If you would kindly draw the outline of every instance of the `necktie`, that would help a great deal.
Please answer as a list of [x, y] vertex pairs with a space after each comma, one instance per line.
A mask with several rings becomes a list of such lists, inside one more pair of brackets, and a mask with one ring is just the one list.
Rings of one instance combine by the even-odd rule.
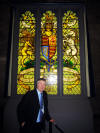
[[43, 97], [41, 92], [40, 97], [40, 121], [42, 121], [43, 113], [42, 108], [43, 110]]

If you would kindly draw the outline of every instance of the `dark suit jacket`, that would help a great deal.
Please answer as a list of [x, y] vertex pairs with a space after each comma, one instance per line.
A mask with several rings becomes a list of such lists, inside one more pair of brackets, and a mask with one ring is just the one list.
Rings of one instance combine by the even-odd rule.
[[[28, 124], [34, 124], [36, 122], [40, 106], [39, 103], [38, 95], [36, 89], [35, 90], [27, 92], [23, 97], [21, 101], [18, 105], [17, 112], [19, 124], [21, 125], [21, 123], [25, 121], [27, 125]], [[45, 118], [48, 122], [51, 118], [48, 111], [48, 101], [47, 94], [44, 90], [43, 92], [44, 106], [44, 112], [42, 124], [42, 127], [44, 130], [45, 126]]]

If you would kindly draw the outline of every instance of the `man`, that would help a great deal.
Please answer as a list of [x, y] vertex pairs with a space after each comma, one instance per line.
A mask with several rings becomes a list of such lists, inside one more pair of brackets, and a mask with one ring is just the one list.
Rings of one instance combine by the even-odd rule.
[[18, 119], [20, 126], [20, 132], [23, 133], [41, 133], [41, 130], [44, 129], [45, 129], [45, 118], [47, 121], [54, 122], [53, 118], [52, 120], [49, 114], [48, 108], [48, 104], [47, 93], [44, 91], [46, 86], [46, 80], [42, 78], [40, 78], [37, 82], [37, 88], [35, 90], [27, 92], [23, 97], [20, 103], [19, 104], [17, 109]]

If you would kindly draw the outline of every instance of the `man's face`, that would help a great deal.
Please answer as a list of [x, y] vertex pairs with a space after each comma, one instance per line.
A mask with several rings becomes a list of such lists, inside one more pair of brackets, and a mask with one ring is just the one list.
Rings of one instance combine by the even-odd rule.
[[38, 81], [37, 85], [37, 89], [41, 92], [43, 92], [44, 91], [46, 86], [46, 82], [42, 80]]

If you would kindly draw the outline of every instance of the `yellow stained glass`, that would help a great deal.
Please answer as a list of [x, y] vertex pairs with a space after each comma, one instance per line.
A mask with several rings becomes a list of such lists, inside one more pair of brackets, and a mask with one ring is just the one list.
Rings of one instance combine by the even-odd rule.
[[77, 13], [75, 13], [70, 10], [65, 12], [62, 20], [62, 27], [63, 43], [63, 94], [66, 95], [77, 95], [81, 94], [80, 75], [80, 50], [79, 33], [79, 29], [78, 18], [76, 14]]
[[57, 94], [57, 18], [55, 14], [51, 11], [45, 11], [47, 12], [43, 13], [41, 20], [41, 42], [40, 59], [40, 77], [44, 77], [45, 78], [47, 83], [46, 90], [48, 94], [55, 95]]
[[34, 14], [33, 14], [29, 11], [24, 12], [26, 13], [21, 14], [19, 28], [19, 42], [18, 47], [19, 45], [18, 50], [18, 63], [17, 80], [17, 94], [25, 94], [27, 91], [35, 89], [34, 88], [34, 73], [35, 57], [35, 27], [36, 29], [35, 25], [36, 21], [35, 20]]

